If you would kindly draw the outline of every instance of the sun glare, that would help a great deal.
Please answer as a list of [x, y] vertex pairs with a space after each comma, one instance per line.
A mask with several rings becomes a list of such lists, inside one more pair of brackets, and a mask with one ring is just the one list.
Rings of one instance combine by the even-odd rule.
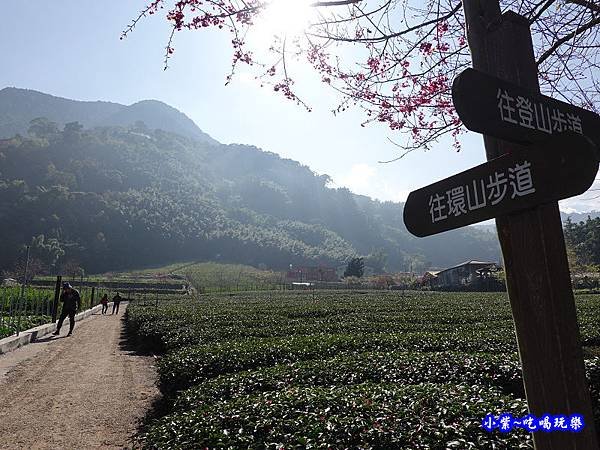
[[282, 36], [290, 36], [299, 34], [308, 26], [314, 8], [309, 5], [315, 0], [272, 0], [266, 8], [261, 18], [259, 26], [261, 33], [272, 37], [273, 35]]

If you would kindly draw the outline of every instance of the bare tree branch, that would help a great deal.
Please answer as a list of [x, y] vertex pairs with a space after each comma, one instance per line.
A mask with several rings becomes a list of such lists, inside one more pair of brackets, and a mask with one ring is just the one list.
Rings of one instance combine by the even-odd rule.
[[561, 46], [576, 36], [581, 34], [599, 24], [600, 24], [600, 16], [584, 25], [571, 32], [559, 39], [538, 58], [537, 63], [538, 66], [543, 62], [551, 55]]
[[591, 1], [583, 0], [567, 0], [568, 3], [571, 3], [586, 7], [587, 8], [596, 12], [600, 12], [600, 5]]
[[[557, 0], [546, 0], [545, 3], [535, 15], [530, 18], [530, 24], [535, 22], [542, 14]], [[540, 4], [542, 3], [544, 2], [540, 2]]]
[[345, 5], [356, 4], [363, 0], [338, 0], [336, 1], [323, 1], [315, 2], [310, 4], [311, 7], [321, 7], [340, 6]]

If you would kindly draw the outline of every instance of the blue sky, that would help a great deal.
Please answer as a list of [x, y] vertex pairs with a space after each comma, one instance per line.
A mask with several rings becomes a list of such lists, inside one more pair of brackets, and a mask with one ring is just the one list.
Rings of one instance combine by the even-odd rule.
[[[40, 0], [1, 0], [0, 52], [3, 56], [0, 74], [0, 89], [9, 86], [34, 89], [58, 96], [82, 100], [103, 100], [129, 104], [145, 99], [160, 100], [186, 113], [203, 130], [221, 142], [250, 144], [301, 162], [318, 173], [331, 175], [336, 186], [346, 186], [354, 192], [383, 200], [404, 200], [408, 192], [481, 163], [485, 160], [481, 137], [473, 132], [462, 136], [463, 148], [458, 154], [447, 141], [440, 141], [430, 152], [415, 151], [393, 164], [378, 164], [379, 160], [388, 160], [398, 154], [398, 149], [388, 139], [401, 140], [397, 134], [378, 124], [361, 127], [364, 116], [359, 109], [334, 116], [330, 110], [336, 105], [334, 92], [316, 81], [312, 73], [301, 69], [295, 75], [303, 96], [313, 109], [312, 113], [275, 94], [268, 87], [262, 88], [247, 73], [241, 72], [228, 87], [224, 86], [231, 59], [231, 51], [226, 33], [202, 32], [178, 33], [175, 42], [176, 49], [168, 70], [163, 71], [163, 56], [170, 29], [162, 17], [152, 16], [142, 21], [126, 40], [119, 40], [120, 33], [143, 6], [144, 1]], [[598, 201], [586, 202], [571, 198], [562, 209], [592, 210]]]

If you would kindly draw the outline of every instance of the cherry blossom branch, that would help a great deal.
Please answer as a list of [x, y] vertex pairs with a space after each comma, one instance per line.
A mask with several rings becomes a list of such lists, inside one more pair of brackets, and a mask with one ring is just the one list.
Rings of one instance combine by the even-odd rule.
[[[311, 110], [295, 93], [293, 64], [301, 64], [304, 57], [322, 79], [340, 98], [334, 115], [353, 107], [361, 108], [367, 118], [361, 125], [377, 122], [386, 124], [392, 132], [404, 132], [407, 136], [406, 143], [399, 145], [406, 151], [427, 147], [436, 139], [448, 133], [453, 139], [455, 148], [459, 148], [457, 136], [464, 131], [453, 107], [450, 91], [452, 78], [471, 62], [465, 37], [464, 14], [459, 0], [380, 0], [370, 9], [366, 0], [314, 0], [315, 20], [309, 24], [305, 32], [293, 39], [274, 40], [265, 55], [245, 40], [250, 29], [256, 26], [254, 20], [269, 4], [268, 0], [148, 0], [149, 4], [124, 31], [122, 37], [130, 33], [142, 18], [155, 13], [169, 4], [167, 19], [172, 27], [165, 57], [165, 65], [172, 53], [174, 33], [183, 29], [198, 30], [209, 28], [223, 29], [232, 33], [233, 59], [228, 84], [240, 63], [259, 71], [255, 79], [272, 86], [274, 91]], [[556, 9], [557, 0], [501, 0], [501, 10], [515, 10], [530, 19], [541, 87], [546, 92], [555, 93], [566, 100], [592, 109], [600, 103], [600, 64], [597, 14], [600, 10], [596, 0], [563, 0]]]
[[431, 25], [447, 20], [460, 10], [463, 5], [459, 3], [452, 11], [444, 16], [433, 19], [405, 29], [399, 32], [380, 36], [375, 38], [349, 38], [326, 36], [314, 34], [309, 34], [314, 37], [331, 39], [342, 42], [354, 42], [375, 43], [384, 41], [399, 37]]

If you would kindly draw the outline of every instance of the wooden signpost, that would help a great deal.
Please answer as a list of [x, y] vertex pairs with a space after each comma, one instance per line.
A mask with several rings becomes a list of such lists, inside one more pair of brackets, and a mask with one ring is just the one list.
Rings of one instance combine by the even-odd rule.
[[599, 168], [594, 145], [583, 136], [571, 132], [559, 135], [546, 144], [539, 144], [526, 151], [519, 151], [504, 155], [469, 170], [410, 193], [404, 206], [404, 221], [408, 231], [417, 236], [422, 237], [461, 227], [554, 201], [571, 197], [585, 192], [593, 183]]
[[589, 137], [600, 149], [600, 116], [594, 112], [566, 103], [473, 69], [467, 69], [455, 78], [452, 88], [452, 94], [454, 106], [461, 120], [467, 129], [514, 142], [531, 143], [542, 143], [548, 141], [566, 131], [570, 131]]
[[[465, 181], [464, 187], [481, 175], [484, 180], [496, 170], [523, 170], [521, 158], [532, 158], [531, 188], [539, 189], [540, 196], [526, 206], [523, 199], [505, 204], [503, 199], [485, 212], [498, 214], [496, 223], [504, 261], [508, 291], [523, 374], [523, 380], [530, 414], [540, 417], [545, 414], [562, 415], [581, 414], [586, 426], [578, 433], [533, 432], [535, 449], [599, 450], [599, 446], [584, 368], [581, 344], [561, 222], [557, 199], [578, 191], [589, 182], [589, 170], [575, 160], [579, 151], [583, 160], [597, 170], [598, 160], [590, 161], [590, 146], [577, 137], [560, 149], [552, 143], [564, 130], [587, 137], [598, 145], [598, 125], [597, 116], [568, 104], [540, 95], [529, 20], [510, 11], [503, 14], [498, 0], [463, 0], [468, 41], [474, 68], [483, 74], [468, 71], [457, 82], [454, 88], [457, 111], [467, 127], [482, 132], [489, 166], [484, 165], [466, 172], [467, 178], [453, 177], [413, 195], [419, 199], [405, 205], [405, 218], [407, 225], [418, 231], [425, 221], [433, 222], [429, 201], [437, 193], [453, 204], [452, 217], [456, 217], [456, 203], [452, 203], [452, 190]], [[563, 179], [567, 186], [551, 186], [560, 175], [561, 165], [577, 172], [570, 180]], [[555, 151], [548, 152], [548, 164], [544, 167], [539, 153], [554, 147]], [[477, 213], [465, 209], [472, 219], [477, 219]], [[428, 224], [427, 234], [439, 232]], [[488, 200], [496, 197], [487, 190]], [[579, 184], [578, 176], [587, 179]], [[412, 219], [413, 212], [422, 218]], [[516, 168], [517, 159], [522, 169]]]

